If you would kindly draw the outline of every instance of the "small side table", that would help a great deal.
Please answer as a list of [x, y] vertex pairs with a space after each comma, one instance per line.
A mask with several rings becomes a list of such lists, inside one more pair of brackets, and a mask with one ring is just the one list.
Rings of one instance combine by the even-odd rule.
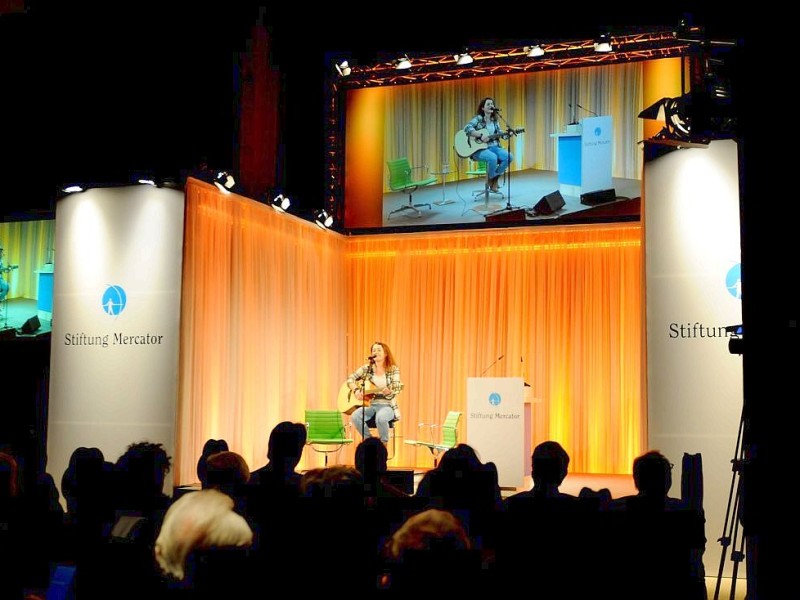
[[443, 165], [441, 170], [437, 171], [431, 171], [430, 174], [438, 176], [442, 176], [442, 201], [436, 201], [433, 203], [440, 206], [454, 203], [455, 201], [446, 198], [446, 178], [451, 172], [448, 164]]

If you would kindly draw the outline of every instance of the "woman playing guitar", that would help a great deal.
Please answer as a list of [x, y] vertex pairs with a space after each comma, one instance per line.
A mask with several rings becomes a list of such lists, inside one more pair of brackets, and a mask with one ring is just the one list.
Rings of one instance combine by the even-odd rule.
[[0, 302], [5, 301], [9, 290], [9, 284], [4, 278], [3, 274], [8, 273], [12, 270], [17, 268], [17, 265], [6, 265], [4, 261], [4, 250], [0, 244]]
[[487, 174], [491, 191], [498, 192], [498, 177], [503, 174], [509, 165], [513, 157], [510, 153], [499, 145], [498, 139], [503, 136], [498, 120], [498, 114], [500, 109], [495, 106], [493, 98], [485, 97], [478, 106], [477, 115], [466, 124], [464, 131], [468, 137], [473, 138], [478, 142], [488, 144], [485, 148], [475, 151], [472, 155], [472, 159], [486, 161], [487, 165]]
[[351, 414], [351, 421], [357, 431], [364, 437], [372, 437], [366, 424], [374, 415], [380, 439], [386, 444], [389, 439], [389, 422], [401, 419], [396, 397], [403, 388], [398, 367], [388, 346], [381, 342], [374, 342], [368, 362], [347, 377], [347, 386], [354, 393], [356, 402], [362, 404]]

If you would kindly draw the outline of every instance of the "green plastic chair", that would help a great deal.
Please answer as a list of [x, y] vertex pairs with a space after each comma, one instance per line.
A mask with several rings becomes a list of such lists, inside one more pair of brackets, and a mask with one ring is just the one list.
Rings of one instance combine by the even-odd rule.
[[411, 167], [407, 157], [403, 157], [387, 161], [389, 173], [389, 187], [392, 191], [408, 193], [408, 204], [404, 205], [397, 209], [390, 212], [388, 218], [391, 219], [391, 215], [397, 213], [409, 210], [414, 211], [418, 216], [422, 213], [417, 207], [427, 206], [430, 210], [432, 207], [430, 203], [422, 203], [414, 204], [412, 196], [417, 189], [437, 182], [439, 180], [435, 177], [429, 177], [416, 180], [412, 178], [412, 170], [424, 167]]
[[324, 453], [325, 459], [325, 467], [328, 467], [328, 454], [337, 452], [345, 445], [353, 443], [353, 439], [346, 437], [346, 431], [342, 413], [337, 410], [305, 410], [305, 420], [307, 431], [307, 438], [306, 443], [315, 451]]
[[[457, 429], [462, 413], [458, 411], [449, 411], [444, 421], [441, 425], [420, 423], [419, 428], [428, 427], [430, 430], [430, 435], [431, 441], [413, 440], [406, 440], [405, 443], [412, 445], [424, 447], [429, 449], [434, 458], [434, 468], [437, 464], [439, 455], [454, 447], [458, 444], [458, 433]], [[438, 427], [442, 430], [439, 443], [433, 442], [434, 436], [434, 429]]]

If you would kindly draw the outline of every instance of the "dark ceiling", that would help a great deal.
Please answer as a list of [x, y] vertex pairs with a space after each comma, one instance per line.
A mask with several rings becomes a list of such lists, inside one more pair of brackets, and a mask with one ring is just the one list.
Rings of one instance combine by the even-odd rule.
[[[82, 2], [53, 3], [29, 2], [24, 10], [5, 9], [0, 15], [0, 113], [3, 117], [0, 157], [3, 165], [17, 174], [2, 193], [2, 216], [5, 220], [51, 213], [58, 185], [71, 181], [123, 183], [135, 169], [155, 169], [159, 174], [176, 175], [206, 157], [211, 167], [228, 168], [232, 163], [235, 128], [235, 69], [237, 53], [245, 49], [249, 29], [260, 17], [273, 34], [273, 61], [281, 71], [285, 145], [281, 151], [281, 181], [307, 207], [322, 206], [322, 177], [309, 177], [309, 173], [322, 173], [324, 77], [334, 58], [341, 56], [366, 65], [402, 54], [450, 52], [520, 42], [593, 38], [601, 26], [609, 26], [613, 32], [679, 23], [682, 13], [581, 10], [579, 16], [557, 19], [544, 17], [532, 5], [528, 19], [495, 5], [489, 26], [477, 10], [461, 15], [417, 15], [404, 26], [376, 17], [372, 26], [338, 15], [332, 8], [316, 12], [311, 22], [285, 8], [278, 14], [247, 3], [245, 8], [230, 8], [236, 3], [192, 3], [192, 9], [147, 8], [139, 2], [134, 11], [113, 6], [90, 10]], [[728, 25], [695, 13], [691, 18], [706, 27], [708, 35], [735, 39], [741, 35]]]

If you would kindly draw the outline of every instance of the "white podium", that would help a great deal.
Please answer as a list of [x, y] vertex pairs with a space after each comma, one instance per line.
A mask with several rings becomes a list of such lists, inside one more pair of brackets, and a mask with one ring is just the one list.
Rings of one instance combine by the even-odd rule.
[[493, 462], [497, 465], [500, 487], [519, 488], [524, 485], [525, 465], [530, 456], [529, 445], [525, 440], [526, 417], [524, 405], [524, 383], [522, 378], [487, 378], [467, 378], [467, 428], [466, 435], [467, 443], [475, 449], [483, 462]]
[[605, 115], [582, 119], [579, 126], [568, 126], [568, 132], [551, 134], [551, 137], [557, 138], [558, 174], [559, 190], [563, 195], [576, 196], [586, 193], [613, 188], [612, 168], [613, 152], [613, 122], [611, 116]]

